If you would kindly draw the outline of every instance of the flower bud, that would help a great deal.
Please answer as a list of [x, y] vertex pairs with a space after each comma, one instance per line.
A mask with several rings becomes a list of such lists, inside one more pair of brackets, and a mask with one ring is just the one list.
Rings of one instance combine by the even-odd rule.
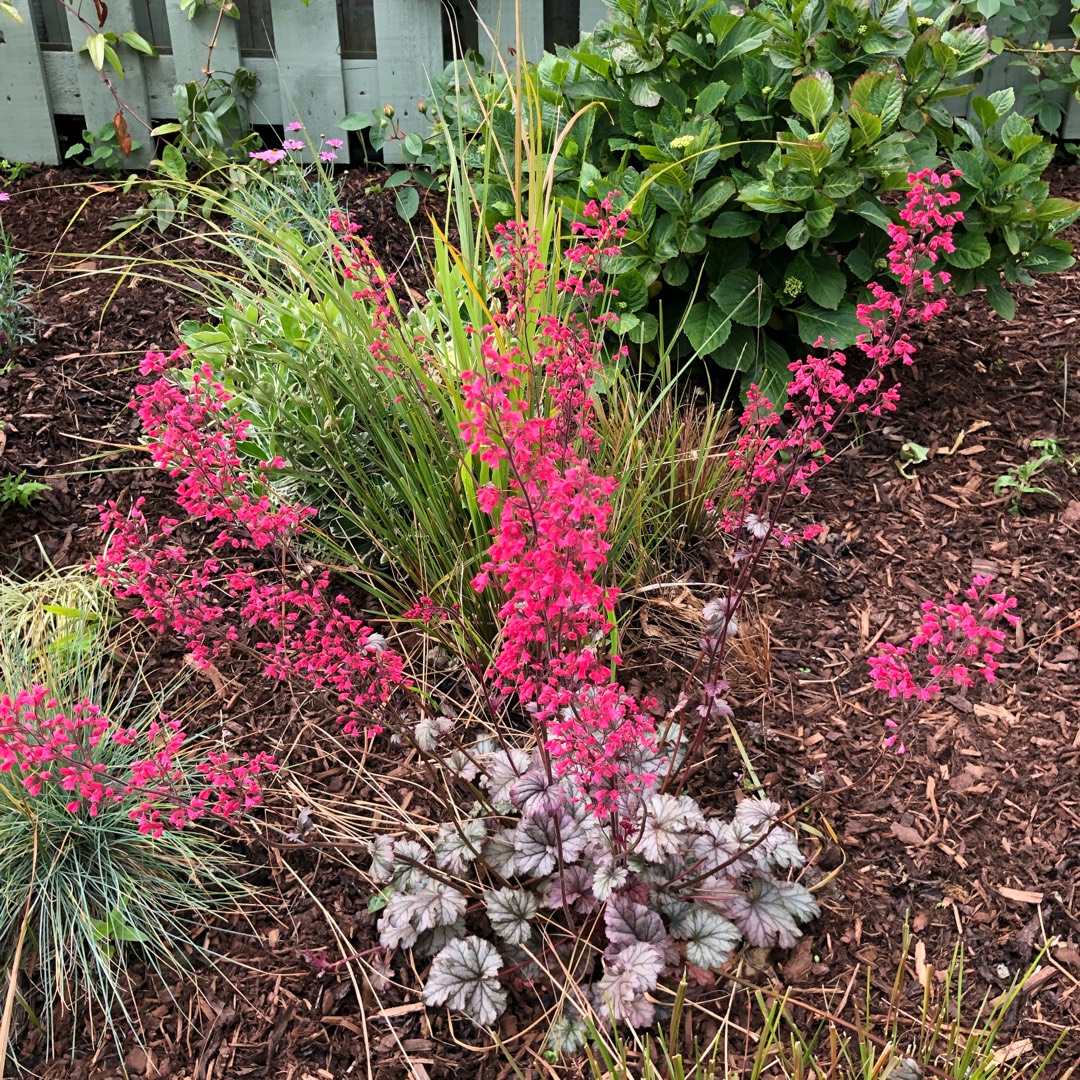
[[418, 112], [422, 115], [426, 115], [428, 109], [427, 105], [425, 101], [422, 100], [417, 103], [417, 108]]
[[395, 111], [394, 106], [388, 103], [384, 105], [383, 112], [386, 118], [391, 119], [395, 116]]

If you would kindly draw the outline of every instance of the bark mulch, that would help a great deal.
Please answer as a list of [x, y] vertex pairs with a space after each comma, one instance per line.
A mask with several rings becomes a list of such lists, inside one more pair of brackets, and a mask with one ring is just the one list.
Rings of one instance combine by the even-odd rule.
[[[824, 917], [789, 956], [756, 956], [752, 977], [816, 1008], [857, 1016], [869, 972], [876, 1003], [888, 997], [906, 928], [911, 937], [910, 982], [902, 1007], [917, 1014], [918, 976], [946, 967], [958, 941], [966, 949], [968, 1005], [1001, 992], [1051, 938], [1055, 942], [1005, 1025], [1015, 1063], [1031, 1060], [1065, 1029], [1080, 1030], [1080, 668], [1080, 477], [1055, 464], [1038, 478], [1059, 497], [1028, 496], [1016, 514], [993, 490], [995, 478], [1032, 456], [1031, 440], [1053, 436], [1073, 455], [1080, 398], [1077, 364], [1080, 271], [1072, 270], [1019, 292], [1018, 319], [1003, 323], [978, 296], [959, 299], [923, 342], [897, 414], [853, 436], [847, 452], [819, 477], [813, 498], [796, 512], [829, 526], [824, 538], [798, 553], [778, 553], [761, 568], [747, 633], [737, 644], [736, 723], [756, 772], [774, 797], [809, 807], [801, 817], [823, 837], [812, 873], [833, 878], [820, 894]], [[131, 973], [144, 1020], [142, 1044], [129, 1040], [122, 1067], [110, 1042], [96, 1049], [79, 1033], [76, 1056], [45, 1064], [33, 1034], [21, 1050], [27, 1076], [97, 1080], [124, 1074], [205, 1080], [245, 1076], [305, 1080], [351, 1076], [499, 1077], [512, 1074], [503, 1056], [469, 1047], [473, 1033], [423, 1009], [415, 995], [373, 997], [342, 961], [375, 945], [366, 887], [348, 846], [285, 836], [305, 808], [371, 807], [380, 798], [421, 799], [410, 763], [386, 758], [379, 793], [368, 788], [329, 726], [296, 721], [295, 701], [239, 667], [205, 689], [203, 708], [242, 743], [274, 750], [295, 767], [270, 809], [281, 828], [236, 843], [265, 889], [266, 907], [207, 939], [227, 958], [194, 989]], [[0, 474], [25, 472], [51, 489], [28, 510], [10, 510], [0, 524], [0, 563], [20, 574], [87, 561], [100, 547], [96, 508], [108, 499], [166, 501], [169, 489], [138, 449], [138, 420], [127, 406], [145, 348], [172, 346], [181, 320], [202, 314], [197, 301], [170, 284], [107, 275], [110, 225], [137, 201], [72, 169], [44, 169], [13, 183], [2, 220], [28, 258], [40, 338], [0, 380]], [[933, 701], [917, 719], [902, 757], [880, 751], [887, 705], [869, 684], [865, 661], [875, 643], [910, 637], [921, 600], [961, 589], [974, 571], [993, 572], [1018, 599], [1021, 618], [996, 685], [981, 695]], [[381, 257], [419, 287], [411, 230], [394, 214], [392, 193], [363, 196], [364, 176], [353, 174], [346, 195]], [[644, 607], [625, 670], [649, 691], [673, 681], [679, 659], [663, 603]], [[712, 802], [729, 805], [744, 770], [729, 734], [717, 732], [710, 769], [698, 781]], [[1080, 1058], [1080, 1038], [1069, 1035], [1047, 1077], [1064, 1077]], [[905, 441], [928, 447], [928, 459], [905, 478], [896, 467]], [[124, 241], [167, 258], [170, 247], [151, 232]], [[719, 581], [720, 553], [705, 546], [697, 562]], [[1073, 170], [1055, 177], [1057, 193], [1080, 192], [1080, 176]], [[399, 959], [397, 976], [413, 978]]]

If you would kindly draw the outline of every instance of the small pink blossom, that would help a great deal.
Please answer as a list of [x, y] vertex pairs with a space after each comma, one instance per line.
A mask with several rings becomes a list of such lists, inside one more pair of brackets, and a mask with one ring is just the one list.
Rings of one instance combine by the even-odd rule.
[[266, 150], [249, 152], [249, 158], [262, 161], [271, 165], [281, 162], [286, 156], [286, 150], [282, 149], [268, 149]]
[[[921, 605], [922, 615], [919, 627], [906, 646], [883, 642], [867, 662], [873, 686], [894, 700], [925, 702], [933, 699], [948, 687], [973, 688], [980, 682], [994, 683], [999, 665], [998, 657], [1005, 647], [1006, 631], [994, 624], [1001, 620], [1010, 625], [1017, 625], [1016, 599], [1000, 592], [988, 593], [990, 578], [975, 576], [962, 601], [948, 594], [942, 602], [928, 600]], [[890, 748], [899, 738], [895, 733], [884, 741]], [[895, 721], [887, 720], [886, 727], [898, 728]]]
[[303, 141], [295, 139], [286, 139], [282, 144], [282, 148], [287, 151], [300, 151], [304, 150], [306, 145]]
[[325, 145], [326, 145], [333, 149], [340, 149], [344, 144], [342, 139], [335, 138], [325, 139]]
[[337, 160], [337, 154], [332, 151], [326, 150], [319, 151], [320, 160], [325, 163], [333, 162]]
[[295, 132], [303, 130], [304, 126], [302, 122], [298, 121], [292, 121], [286, 125], [285, 131], [286, 130], [290, 132]]

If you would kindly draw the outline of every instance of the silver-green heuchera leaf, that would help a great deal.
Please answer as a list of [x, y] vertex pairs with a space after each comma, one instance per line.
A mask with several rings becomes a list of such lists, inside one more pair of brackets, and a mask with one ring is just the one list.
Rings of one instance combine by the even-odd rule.
[[440, 827], [434, 850], [436, 863], [440, 868], [459, 875], [464, 873], [468, 865], [479, 857], [486, 834], [486, 825], [483, 819], [475, 818], [459, 822], [444, 824]]
[[505, 1010], [507, 1001], [499, 976], [503, 960], [495, 947], [485, 940], [472, 935], [449, 943], [434, 957], [423, 992], [423, 1000], [430, 1005], [447, 1005], [466, 1014], [479, 1024], [485, 1026], [491, 1026]]
[[527, 941], [532, 933], [531, 921], [538, 909], [538, 902], [535, 895], [524, 890], [509, 888], [501, 888], [496, 890], [485, 892], [484, 897], [489, 921], [495, 933], [508, 944], [519, 945]]
[[741, 931], [730, 921], [718, 913], [698, 905], [693, 905], [682, 915], [671, 923], [672, 934], [677, 938], [685, 940], [686, 957], [689, 962], [704, 969], [717, 969], [729, 960], [742, 940]]

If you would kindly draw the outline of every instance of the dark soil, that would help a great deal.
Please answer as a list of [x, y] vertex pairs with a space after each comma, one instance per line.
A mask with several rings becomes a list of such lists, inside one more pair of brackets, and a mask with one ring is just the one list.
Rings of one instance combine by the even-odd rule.
[[[1080, 568], [1080, 478], [1055, 464], [1037, 480], [1058, 496], [1027, 496], [1016, 513], [992, 491], [997, 477], [1032, 456], [1031, 440], [1053, 436], [1075, 455], [1080, 270], [1072, 270], [1018, 293], [1018, 319], [1001, 322], [977, 295], [956, 301], [924, 342], [898, 412], [864, 433], [818, 481], [814, 498], [797, 513], [829, 525], [825, 537], [800, 553], [778, 553], [763, 570], [752, 600], [760, 616], [738, 645], [737, 726], [764, 787], [793, 805], [810, 802], [803, 819], [823, 836], [811, 872], [833, 878], [820, 893], [824, 917], [790, 956], [747, 957], [742, 975], [816, 1009], [857, 1016], [869, 971], [877, 998], [888, 993], [910, 927], [912, 984], [902, 1008], [916, 1016], [922, 965], [945, 969], [958, 941], [966, 949], [968, 1007], [1000, 991], [1054, 941], [1003, 1033], [1019, 1064], [1033, 1060], [1067, 1028], [1080, 1029]], [[511, 1076], [504, 1056], [469, 1045], [479, 1036], [399, 990], [378, 997], [352, 977], [349, 958], [374, 946], [368, 890], [348, 845], [284, 838], [306, 806], [345, 812], [375, 803], [330, 724], [294, 723], [294, 702], [239, 666], [206, 687], [207, 710], [241, 742], [271, 749], [294, 766], [260, 836], [237, 840], [266, 887], [266, 909], [210, 940], [227, 959], [194, 988], [135, 979], [146, 1030], [124, 1050], [130, 1075], [173, 1079]], [[202, 314], [197, 302], [174, 285], [107, 274], [110, 225], [137, 202], [72, 170], [48, 169], [11, 184], [3, 222], [25, 252], [41, 333], [0, 380], [0, 473], [22, 473], [50, 486], [30, 510], [9, 510], [0, 524], [0, 562], [20, 574], [87, 561], [99, 550], [98, 506], [110, 499], [166, 501], [169, 484], [146, 464], [129, 402], [144, 349], [173, 346], [181, 320]], [[979, 697], [936, 700], [916, 719], [903, 757], [881, 754], [883, 705], [867, 680], [865, 659], [876, 642], [910, 636], [921, 600], [961, 589], [973, 572], [993, 572], [1018, 599], [1021, 617], [996, 686]], [[416, 289], [423, 286], [410, 229], [395, 216], [392, 194], [363, 196], [364, 176], [352, 175], [347, 198], [376, 251]], [[696, 629], [671, 630], [671, 599], [643, 609], [641, 642], [626, 660], [647, 691], [671, 681], [659, 661], [673, 651], [655, 637], [695, 639]], [[124, 1073], [111, 1043], [96, 1051], [78, 1031], [76, 1058], [45, 1064], [32, 1034], [21, 1049], [27, 1077], [103, 1078]], [[719, 734], [706, 784], [713, 799], [728, 802], [743, 770], [729, 735]], [[400, 800], [416, 796], [415, 770], [404, 756], [383, 763], [381, 793]], [[927, 446], [929, 457], [906, 480], [896, 467], [903, 442]], [[1065, 1077], [1080, 1057], [1080, 1037], [1069, 1035], [1047, 1077]], [[129, 237], [127, 247], [169, 250], [155, 233]], [[1054, 181], [1059, 194], [1077, 194], [1080, 177], [1070, 170]], [[521, 1015], [515, 1049], [539, 1046]], [[398, 978], [415, 987], [417, 977], [398, 961]], [[196, 237], [184, 242], [187, 256], [201, 254]], [[703, 551], [702, 565], [720, 565], [718, 554]]]

